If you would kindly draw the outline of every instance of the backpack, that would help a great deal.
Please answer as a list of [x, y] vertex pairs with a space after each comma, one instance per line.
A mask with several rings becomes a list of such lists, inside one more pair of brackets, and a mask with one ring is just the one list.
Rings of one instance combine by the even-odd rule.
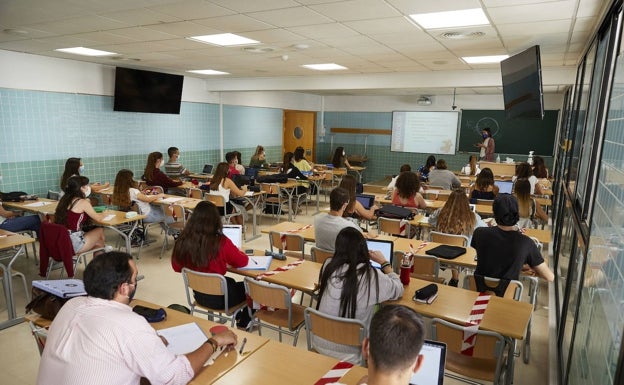
[[24, 192], [18, 191], [12, 191], [14, 192], [2, 193], [0, 191], [0, 201], [7, 202], [19, 202], [27, 199], [28, 194]]
[[380, 209], [376, 210], [377, 217], [382, 217], [394, 219], [405, 219], [410, 220], [414, 218], [415, 214], [413, 211], [408, 208], [392, 205], [383, 205]]
[[271, 175], [264, 175], [257, 178], [256, 181], [258, 183], [284, 183], [288, 182], [288, 178], [286, 174], [273, 174]]

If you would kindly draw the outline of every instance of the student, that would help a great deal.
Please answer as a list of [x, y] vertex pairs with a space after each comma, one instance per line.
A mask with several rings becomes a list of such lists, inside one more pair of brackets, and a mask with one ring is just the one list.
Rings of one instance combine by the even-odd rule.
[[65, 225], [69, 230], [74, 252], [77, 254], [98, 248], [103, 248], [105, 244], [104, 229], [100, 226], [84, 232], [83, 226], [86, 225], [89, 218], [101, 222], [107, 214], [95, 212], [88, 198], [91, 193], [91, 189], [88, 178], [80, 176], [69, 177], [64, 195], [59, 202], [55, 212], [55, 223]]
[[421, 181], [426, 182], [428, 181], [428, 177], [430, 172], [435, 169], [436, 159], [434, 155], [430, 155], [426, 160], [425, 164], [421, 166], [418, 170], [418, 174], [420, 178]]
[[429, 173], [428, 179], [431, 186], [437, 186], [441, 187], [446, 190], [450, 190], [454, 188], [461, 188], [461, 182], [458, 178], [454, 173], [447, 169], [447, 165], [445, 159], [439, 159], [436, 163], [436, 168]]
[[134, 203], [138, 206], [140, 213], [147, 216], [142, 222], [149, 223], [167, 222], [170, 223], [174, 221], [174, 218], [165, 216], [162, 205], [154, 205], [150, 204], [165, 197], [165, 194], [147, 195], [143, 194], [138, 188], [138, 183], [133, 178], [133, 171], [126, 169], [122, 169], [117, 173], [114, 185], [114, 191], [112, 197], [112, 203], [117, 206], [122, 210], [129, 210]]
[[480, 170], [478, 165], [477, 162], [477, 156], [475, 155], [470, 155], [469, 157], [469, 161], [461, 170], [461, 174], [466, 175], [474, 176], [479, 174], [481, 170]]
[[249, 165], [250, 168], [266, 168], [268, 167], [268, 163], [266, 160], [266, 156], [264, 147], [260, 145], [258, 145], [253, 156], [251, 158]]
[[[319, 280], [319, 292], [317, 306], [317, 310], [329, 315], [360, 320], [368, 327], [377, 305], [383, 302], [400, 298], [403, 294], [404, 289], [399, 277], [393, 270], [391, 265], [380, 251], [369, 250], [366, 241], [360, 231], [348, 227], [341, 230], [336, 237], [335, 246], [335, 252], [332, 258], [327, 260], [322, 268]], [[315, 336], [314, 341], [315, 349], [323, 354], [332, 356], [341, 360], [356, 363], [360, 361], [360, 349], [349, 346], [339, 345], [319, 337]], [[378, 270], [371, 265], [370, 260], [379, 263], [382, 267]]]
[[40, 219], [38, 215], [34, 215], [18, 216], [15, 212], [8, 210], [4, 209], [0, 200], [0, 229], [13, 232], [19, 232], [28, 230], [38, 232], [41, 224]]
[[[212, 195], [219, 195], [223, 196], [226, 205], [225, 209], [227, 213], [231, 213], [234, 211], [234, 207], [230, 201], [230, 198], [243, 197], [247, 191], [247, 185], [243, 186], [239, 189], [233, 181], [228, 177], [229, 165], [224, 162], [220, 162], [214, 171], [213, 179], [211, 179], [210, 188], [208, 193]], [[243, 224], [243, 220], [242, 216], [232, 216], [232, 222], [236, 224]], [[220, 214], [224, 216], [224, 213]]]
[[178, 178], [181, 176], [185, 175], [185, 176], [190, 174], [190, 171], [185, 168], [179, 161], [180, 155], [178, 147], [170, 147], [167, 152], [169, 157], [168, 163], [165, 163], [165, 172], [169, 177], [174, 178]]
[[512, 194], [498, 194], [493, 203], [493, 211], [497, 226], [493, 227], [483, 227], [475, 229], [470, 245], [476, 249], [478, 259], [475, 274], [495, 278], [510, 280], [518, 280], [521, 271], [531, 272], [549, 281], [554, 281], [554, 274], [546, 264], [533, 240], [520, 232], [516, 226], [519, 220], [518, 205], [516, 198]]
[[[478, 214], [470, 209], [469, 201], [463, 190], [453, 190], [443, 207], [433, 212], [429, 218], [429, 225], [439, 232], [456, 235], [463, 235], [468, 237], [468, 245], [475, 229], [479, 227], [486, 227], [485, 223]], [[452, 277], [448, 284], [457, 287], [458, 285], [459, 273], [457, 269], [451, 268]]]
[[233, 152], [236, 156], [236, 162], [237, 160], [235, 167], [239, 174], [244, 175], [245, 175], [245, 168], [242, 164], [241, 160], [242, 158], [242, 154], [238, 151], [233, 151]]
[[395, 188], [396, 182], [400, 173], [407, 172], [411, 172], [411, 166], [408, 164], [404, 164], [400, 167], [400, 171], [398, 175], [394, 176], [388, 185], [387, 188], [388, 191], [392, 191]]
[[514, 182], [518, 179], [524, 178], [528, 180], [531, 186], [530, 193], [532, 195], [541, 195], [542, 193], [540, 185], [539, 186], [537, 176], [533, 175], [533, 171], [530, 165], [526, 162], [523, 162], [516, 165], [516, 169], [515, 176], [512, 177], [512, 181]]
[[346, 151], [345, 153], [344, 147], [340, 146], [341, 147], [337, 147], [335, 151], [332, 159], [332, 163], [335, 169], [336, 168], [345, 168], [350, 169], [351, 167], [346, 156]]
[[314, 217], [314, 227], [316, 246], [321, 249], [329, 251], [334, 251], [337, 233], [347, 227], [351, 227], [361, 232], [362, 230], [353, 222], [343, 218], [343, 214], [349, 202], [349, 193], [341, 187], [337, 187], [330, 192], [330, 211], [326, 214], [319, 214]]
[[420, 352], [424, 343], [425, 329], [424, 323], [420, 315], [410, 308], [400, 305], [385, 305], [373, 316], [369, 330], [369, 335], [364, 341], [362, 347], [362, 353], [368, 364], [368, 375], [359, 380], [358, 385], [406, 385], [410, 383], [411, 376], [421, 368], [424, 357]]
[[490, 168], [486, 167], [479, 174], [476, 179], [475, 183], [471, 186], [470, 193], [470, 199], [471, 203], [476, 203], [477, 199], [493, 200], [499, 192], [499, 188], [494, 183], [494, 177], [492, 172]]
[[[248, 262], [248, 256], [236, 247], [228, 237], [223, 235], [221, 218], [217, 207], [209, 201], [202, 201], [196, 206], [185, 227], [175, 243], [171, 261], [174, 271], [179, 272], [185, 267], [194, 271], [219, 274], [225, 276], [228, 265], [236, 268], [246, 266]], [[235, 281], [232, 277], [226, 277], [228, 296], [228, 306], [234, 306], [246, 299], [244, 283]], [[224, 296], [209, 295], [199, 292], [194, 292], [195, 300], [201, 305], [217, 309], [225, 308]], [[248, 309], [243, 309], [238, 320], [237, 327], [246, 328], [250, 320]]]
[[[295, 150], [293, 154], [294, 156], [292, 161], [291, 159], [291, 164], [298, 168], [302, 173], [305, 173], [315, 171], [311, 164], [305, 159], [305, 152], [303, 147], [299, 146]], [[316, 189], [314, 185], [312, 185], [311, 195], [316, 195]], [[308, 187], [310, 186], [310, 182], [302, 182], [302, 186]]]
[[483, 143], [477, 143], [475, 146], [480, 148], [480, 160], [486, 160], [484, 161], [494, 162], [495, 144], [490, 128], [487, 127], [482, 130]]
[[548, 168], [546, 168], [544, 160], [541, 156], [534, 156], [533, 159], [533, 175], [534, 175], [539, 179], [543, 179], [548, 178], [549, 172]]
[[[61, 197], [64, 193], [64, 190], [67, 185], [68, 179], [73, 176], [79, 176], [85, 171], [85, 167], [81, 159], [81, 158], [72, 157], [67, 159], [65, 165], [63, 173], [60, 181]], [[96, 183], [91, 185], [91, 190], [96, 193], [98, 193], [102, 190], [110, 187], [110, 183], [106, 182], [105, 184]]]
[[[286, 174], [288, 178], [290, 178], [304, 181], [308, 179], [307, 176], [303, 175], [299, 169], [293, 164], [293, 160], [294, 154], [291, 152], [287, 152], [284, 154], [282, 166], [279, 169], [279, 173]], [[309, 182], [303, 182], [302, 181], [302, 185], [296, 187], [295, 195], [300, 195], [307, 192]], [[303, 184], [307, 183], [307, 185]]]
[[398, 177], [395, 186], [395, 188], [392, 193], [392, 204], [395, 205], [408, 207], [412, 207], [420, 209], [426, 209], [427, 205], [423, 197], [420, 193], [420, 182], [418, 176], [412, 172], [402, 172]]
[[228, 152], [225, 156], [226, 161], [228, 165], [228, 172], [227, 177], [232, 179], [234, 175], [239, 175], [241, 174], [239, 170], [238, 170], [236, 166], [238, 165], [238, 160], [237, 156], [235, 152]]
[[61, 308], [50, 327], [42, 355], [36, 385], [116, 385], [139, 384], [142, 376], [153, 384], [186, 384], [202, 371], [205, 363], [217, 349], [230, 349], [237, 345], [237, 335], [228, 330], [214, 334], [194, 351], [183, 355], [176, 355], [166, 348], [166, 344], [144, 317], [133, 312], [130, 303], [137, 289], [137, 270], [136, 265], [129, 254], [120, 252], [109, 252], [95, 257], [87, 266], [84, 273], [84, 284], [87, 295], [72, 298]]
[[163, 188], [164, 192], [169, 192], [169, 188], [174, 192], [181, 193], [180, 189], [175, 189], [176, 187], [181, 186], [184, 182], [177, 180], [172, 180], [164, 173], [159, 169], [163, 164], [163, 154], [159, 152], [151, 152], [148, 156], [146, 165], [142, 179], [144, 179], [149, 186], [159, 186]]
[[548, 223], [548, 215], [543, 210], [541, 206], [537, 204], [534, 198], [530, 194], [530, 183], [528, 179], [522, 178], [523, 179], [518, 179], [514, 185], [514, 194], [517, 198], [520, 218], [517, 226], [520, 228], [536, 228], [538, 219]]
[[361, 203], [356, 198], [356, 188], [357, 182], [354, 176], [350, 175], [344, 175], [340, 183], [339, 187], [344, 188], [349, 194], [349, 203], [344, 211], [343, 216], [347, 218], [353, 218], [358, 219], [371, 220], [375, 218], [375, 212], [379, 207], [373, 204], [369, 209], [365, 209]]

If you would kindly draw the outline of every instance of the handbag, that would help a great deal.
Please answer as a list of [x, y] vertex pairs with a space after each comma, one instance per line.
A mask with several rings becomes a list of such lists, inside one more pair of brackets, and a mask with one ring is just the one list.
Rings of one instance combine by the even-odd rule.
[[48, 292], [32, 286], [32, 300], [26, 306], [26, 313], [32, 311], [39, 314], [42, 317], [49, 320], [53, 320], [62, 307], [70, 298], [62, 298]]

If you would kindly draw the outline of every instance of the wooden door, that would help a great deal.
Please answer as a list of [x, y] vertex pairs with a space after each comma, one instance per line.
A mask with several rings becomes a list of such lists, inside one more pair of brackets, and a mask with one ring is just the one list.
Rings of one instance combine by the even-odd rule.
[[305, 156], [308, 161], [315, 162], [315, 147], [316, 112], [304, 111], [284, 110], [283, 137], [283, 148], [282, 154], [289, 151], [292, 152], [299, 146], [303, 147], [305, 151]]

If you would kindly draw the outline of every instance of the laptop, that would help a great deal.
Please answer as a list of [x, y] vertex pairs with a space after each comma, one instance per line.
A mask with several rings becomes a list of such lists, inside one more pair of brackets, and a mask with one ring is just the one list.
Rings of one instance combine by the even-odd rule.
[[235, 246], [242, 251], [243, 239], [242, 225], [223, 225], [223, 234], [230, 239]]
[[258, 168], [254, 168], [250, 167], [245, 169], [245, 176], [249, 177], [251, 179], [256, 179], [258, 174], [259, 169]]
[[361, 203], [363, 207], [367, 210], [374, 205], [375, 200], [375, 196], [374, 195], [362, 194], [357, 194], [356, 196], [356, 200]]
[[506, 193], [511, 194], [513, 189], [513, 182], [511, 181], [495, 181], [494, 183], [499, 189], [499, 193]]
[[207, 164], [205, 164], [202, 171], [202, 174], [211, 174], [213, 169], [213, 165]]
[[[393, 261], [393, 252], [394, 242], [387, 240], [378, 240], [368, 239], [366, 240], [369, 251], [381, 251], [387, 261], [392, 265]], [[377, 262], [371, 261], [371, 265], [376, 268], [380, 269], [381, 265]]]
[[425, 340], [421, 352], [423, 356], [423, 362], [419, 371], [411, 376], [409, 384], [412, 385], [442, 385], [444, 380], [444, 373], [446, 354], [446, 344], [438, 341]]

